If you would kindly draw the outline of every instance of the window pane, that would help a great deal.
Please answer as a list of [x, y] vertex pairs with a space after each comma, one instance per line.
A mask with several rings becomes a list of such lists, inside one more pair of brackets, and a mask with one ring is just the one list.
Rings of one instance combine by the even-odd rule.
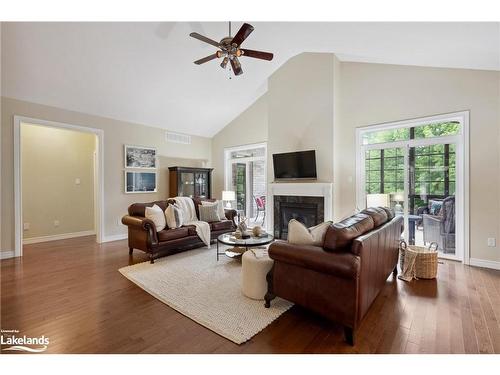
[[232, 159], [237, 159], [247, 157], [253, 157], [264, 156], [265, 152], [264, 153], [265, 149], [263, 147], [259, 147], [257, 148], [242, 150], [240, 150], [231, 152], [230, 157]]
[[452, 180], [456, 180], [456, 173], [455, 168], [450, 168], [449, 171], [449, 179]]
[[432, 167], [439, 167], [444, 166], [444, 155], [440, 154], [442, 155], [431, 155], [430, 158], [431, 159], [430, 162]]
[[384, 193], [392, 193], [396, 192], [396, 184], [394, 183], [384, 183]]
[[381, 173], [380, 170], [376, 171], [372, 171], [372, 170], [368, 172], [367, 176], [367, 180], [371, 182], [380, 182], [381, 177]]
[[429, 124], [424, 125], [415, 127], [415, 137], [416, 139], [436, 137], [444, 136], [453, 135], [459, 134], [460, 130], [460, 126], [459, 122], [453, 121], [455, 122], [448, 122]]
[[380, 159], [371, 159], [373, 160], [369, 160], [369, 164], [368, 168], [371, 170], [380, 170]]
[[455, 182], [450, 181], [449, 186], [449, 193], [450, 195], [454, 195], [455, 193]]
[[368, 150], [366, 154], [366, 158], [380, 158], [380, 156], [381, 150]]
[[429, 156], [415, 156], [415, 164], [416, 168], [427, 168], [429, 165]]
[[424, 182], [429, 180], [429, 172], [427, 169], [417, 168], [419, 169], [415, 169], [415, 180], [419, 182]]
[[367, 193], [372, 194], [374, 194], [381, 193], [380, 188], [380, 183], [376, 183], [370, 182], [371, 183], [367, 183]]
[[363, 134], [363, 144], [373, 144], [391, 142], [405, 140], [409, 140], [409, 128], [402, 128], [400, 129], [391, 129], [379, 131], [369, 132]]
[[396, 170], [384, 170], [384, 182], [396, 182]]
[[392, 169], [396, 168], [396, 158], [394, 157], [390, 157], [388, 158], [384, 158], [384, 168], [388, 169]]
[[417, 155], [428, 154], [429, 152], [429, 147], [427, 146], [418, 146], [420, 147], [415, 147], [415, 154]]
[[444, 195], [444, 182], [431, 182], [430, 187], [430, 194], [433, 195]]
[[430, 174], [430, 180], [433, 181], [444, 181], [444, 171], [431, 171]]

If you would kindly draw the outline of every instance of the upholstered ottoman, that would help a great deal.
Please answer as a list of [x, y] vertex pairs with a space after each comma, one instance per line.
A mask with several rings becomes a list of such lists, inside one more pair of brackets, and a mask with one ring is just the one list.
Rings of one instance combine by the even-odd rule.
[[247, 297], [258, 300], [263, 300], [267, 290], [267, 283], [266, 276], [272, 267], [274, 262], [268, 255], [267, 249], [250, 249], [243, 254], [242, 259], [242, 293]]

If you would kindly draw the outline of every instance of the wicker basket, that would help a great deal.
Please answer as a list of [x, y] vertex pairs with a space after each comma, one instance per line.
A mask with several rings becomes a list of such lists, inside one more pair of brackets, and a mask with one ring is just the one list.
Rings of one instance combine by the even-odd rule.
[[405, 241], [401, 241], [400, 246], [400, 266], [403, 271], [403, 269], [405, 256], [407, 252], [412, 252], [416, 253], [415, 268], [414, 273], [416, 278], [428, 279], [432, 279], [436, 278], [437, 274], [438, 260], [438, 247], [437, 243], [433, 242], [430, 244], [428, 248], [417, 246], [412, 245], [408, 246]]

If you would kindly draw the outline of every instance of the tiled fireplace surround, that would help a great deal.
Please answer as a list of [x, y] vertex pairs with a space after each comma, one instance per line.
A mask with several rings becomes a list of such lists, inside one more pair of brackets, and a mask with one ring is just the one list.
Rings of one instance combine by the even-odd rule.
[[269, 204], [267, 204], [268, 213], [266, 215], [269, 219], [267, 228], [268, 232], [273, 233], [276, 238], [286, 239], [287, 233], [287, 224], [290, 219], [295, 218], [303, 222], [308, 226], [312, 226], [322, 221], [332, 220], [333, 216], [332, 208], [333, 190], [333, 184], [329, 183], [313, 182], [304, 182], [300, 183], [271, 183], [269, 186]]

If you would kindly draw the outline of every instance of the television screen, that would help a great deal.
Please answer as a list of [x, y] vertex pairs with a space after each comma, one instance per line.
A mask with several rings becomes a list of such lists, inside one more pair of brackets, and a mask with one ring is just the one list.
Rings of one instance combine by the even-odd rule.
[[317, 179], [316, 170], [315, 150], [308, 150], [310, 151], [291, 152], [289, 153], [273, 154], [274, 175], [276, 180], [285, 179], [289, 180], [292, 179]]

